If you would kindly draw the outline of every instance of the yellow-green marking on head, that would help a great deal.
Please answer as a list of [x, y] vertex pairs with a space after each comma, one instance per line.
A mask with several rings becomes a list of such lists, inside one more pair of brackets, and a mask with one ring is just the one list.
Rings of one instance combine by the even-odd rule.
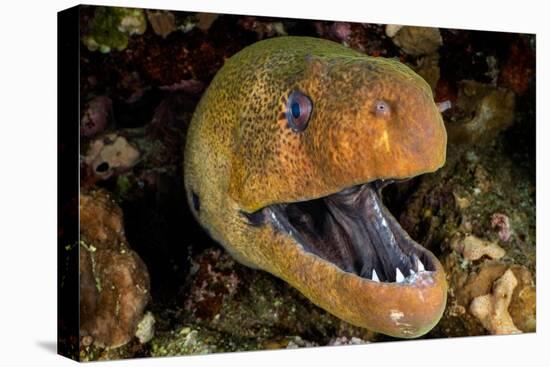
[[234, 257], [246, 265], [265, 270], [281, 278], [299, 290], [314, 303], [350, 323], [389, 335], [407, 338], [420, 336], [430, 330], [439, 320], [445, 307], [447, 287], [442, 267], [436, 257], [411, 239], [384, 206], [380, 197], [381, 188], [391, 180], [408, 178], [436, 170], [444, 164], [447, 138], [443, 122], [427, 83], [406, 66], [394, 60], [369, 57], [333, 42], [307, 37], [279, 37], [252, 44], [226, 61], [203, 96], [195, 112], [187, 137], [184, 167], [187, 196], [195, 217]]

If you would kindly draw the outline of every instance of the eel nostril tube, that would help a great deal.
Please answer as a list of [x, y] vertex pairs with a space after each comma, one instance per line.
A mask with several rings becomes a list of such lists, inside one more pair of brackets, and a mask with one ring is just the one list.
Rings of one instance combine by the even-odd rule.
[[436, 105], [440, 113], [442, 113], [451, 108], [452, 106], [451, 102], [448, 100], [442, 102], [436, 103]]

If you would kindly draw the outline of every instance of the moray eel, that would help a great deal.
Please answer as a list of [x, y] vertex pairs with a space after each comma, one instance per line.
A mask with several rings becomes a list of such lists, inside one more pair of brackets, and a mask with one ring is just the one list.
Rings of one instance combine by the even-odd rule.
[[225, 62], [200, 100], [189, 127], [184, 156], [184, 173], [186, 194], [194, 215], [207, 232], [241, 263], [267, 271], [289, 283], [317, 305], [349, 323], [395, 337], [412, 338], [426, 333], [439, 321], [446, 303], [447, 284], [442, 266], [434, 255], [411, 239], [382, 203], [380, 190], [389, 182], [435, 171], [445, 163], [447, 137], [443, 122], [428, 84], [404, 64], [391, 59], [370, 57], [327, 40], [305, 37], [279, 37], [258, 42], [243, 49]]

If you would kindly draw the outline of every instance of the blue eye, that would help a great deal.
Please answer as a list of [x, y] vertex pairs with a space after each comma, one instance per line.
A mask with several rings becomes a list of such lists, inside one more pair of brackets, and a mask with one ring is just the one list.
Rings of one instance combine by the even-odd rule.
[[312, 102], [310, 98], [304, 94], [298, 91], [293, 91], [288, 98], [286, 115], [288, 123], [288, 125], [293, 131], [298, 132], [305, 130], [308, 124], [312, 111], [313, 106]]
[[293, 102], [291, 106], [291, 111], [292, 115], [295, 119], [299, 118], [300, 114], [300, 106], [297, 102]]

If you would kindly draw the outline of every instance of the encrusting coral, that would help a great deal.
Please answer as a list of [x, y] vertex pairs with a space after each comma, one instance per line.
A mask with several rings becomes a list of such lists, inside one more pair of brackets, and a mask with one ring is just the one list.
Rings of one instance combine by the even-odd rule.
[[142, 9], [125, 8], [117, 7], [97, 7], [94, 16], [90, 23], [89, 30], [82, 40], [84, 44], [90, 51], [94, 51], [98, 50], [103, 53], [107, 53], [113, 50], [122, 51], [128, 46], [128, 37], [135, 34], [140, 35], [145, 32], [147, 25], [147, 21], [144, 13]]
[[91, 142], [84, 160], [87, 165], [91, 168], [94, 174], [104, 179], [109, 177], [115, 172], [119, 172], [127, 170], [137, 163], [140, 156], [139, 150], [135, 147], [123, 136], [113, 133], [111, 133], [98, 138]]
[[92, 137], [105, 130], [109, 124], [109, 120], [112, 115], [112, 102], [110, 98], [106, 96], [96, 96], [87, 103], [84, 109], [80, 124], [80, 135], [86, 137]]
[[487, 256], [492, 259], [498, 259], [504, 256], [506, 252], [504, 249], [494, 242], [486, 241], [472, 235], [465, 236], [467, 237], [458, 236], [454, 237], [450, 244], [452, 248], [462, 254], [463, 258], [470, 261], [477, 260], [484, 256]]
[[507, 128], [514, 122], [515, 96], [513, 92], [509, 90], [480, 83], [471, 80], [467, 80], [460, 83], [460, 89], [458, 99], [456, 103], [457, 110], [462, 112], [456, 121], [452, 121], [446, 125], [450, 141], [458, 143], [485, 143], [495, 138], [498, 133]]
[[508, 269], [493, 285], [493, 290], [491, 294], [480, 296], [475, 298], [470, 305], [470, 311], [483, 325], [487, 330], [493, 334], [516, 334], [522, 332], [515, 326], [508, 310], [512, 297], [513, 292], [518, 283], [512, 270]]
[[150, 283], [148, 271], [142, 260], [129, 246], [124, 234], [122, 211], [112, 200], [105, 190], [91, 190], [80, 195], [80, 226], [81, 230], [80, 253], [80, 333], [84, 344], [93, 344], [99, 347], [115, 348], [124, 345], [133, 338], [146, 306], [150, 299]]
[[391, 25], [386, 28], [386, 34], [391, 37], [394, 44], [402, 49], [407, 54], [415, 56], [431, 54], [436, 51], [442, 44], [442, 38], [438, 28], [407, 26], [399, 26]]

